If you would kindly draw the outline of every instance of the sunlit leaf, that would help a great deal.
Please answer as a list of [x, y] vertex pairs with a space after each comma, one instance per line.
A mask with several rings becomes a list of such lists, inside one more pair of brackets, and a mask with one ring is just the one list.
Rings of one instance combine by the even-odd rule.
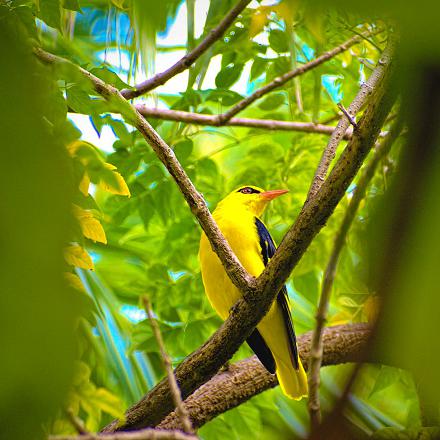
[[102, 189], [109, 192], [113, 194], [122, 195], [130, 197], [130, 191], [124, 179], [121, 174], [116, 171], [116, 167], [111, 164], [105, 163], [104, 166], [106, 170], [100, 174], [100, 178], [99, 185]]
[[73, 266], [85, 269], [94, 269], [94, 266], [90, 256], [82, 247], [76, 244], [74, 244], [66, 247], [64, 251], [64, 256], [67, 263]]
[[94, 241], [106, 244], [107, 242], [105, 232], [100, 222], [94, 216], [91, 212], [83, 209], [77, 205], [73, 204], [72, 208], [74, 216], [78, 221], [82, 232], [85, 237], [90, 239]]
[[80, 279], [76, 274], [70, 272], [66, 272], [63, 274], [69, 285], [76, 290], [85, 293], [85, 290], [83, 285]]

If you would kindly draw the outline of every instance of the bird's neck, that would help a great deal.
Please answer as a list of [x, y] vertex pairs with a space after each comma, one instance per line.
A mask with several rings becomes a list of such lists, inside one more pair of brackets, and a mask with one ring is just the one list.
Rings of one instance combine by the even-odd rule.
[[231, 203], [225, 204], [220, 203], [214, 211], [213, 216], [216, 221], [220, 227], [228, 225], [229, 226], [234, 226], [241, 227], [248, 223], [254, 223], [256, 215], [247, 207], [240, 204], [235, 204]]

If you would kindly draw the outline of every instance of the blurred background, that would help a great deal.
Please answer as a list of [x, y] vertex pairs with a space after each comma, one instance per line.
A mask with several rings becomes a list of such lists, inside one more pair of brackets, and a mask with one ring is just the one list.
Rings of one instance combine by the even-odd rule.
[[[231, 1], [185, 0], [158, 2], [147, 0], [23, 0], [0, 2], [0, 49], [3, 62], [0, 70], [1, 186], [2, 190], [0, 296], [2, 353], [0, 395], [1, 438], [43, 438], [49, 434], [75, 434], [66, 412], [81, 418], [89, 431], [97, 431], [126, 410], [164, 376], [159, 351], [139, 298], [149, 296], [169, 353], [175, 365], [204, 342], [222, 324], [205, 297], [197, 258], [200, 230], [176, 186], [145, 140], [117, 114], [103, 112], [104, 105], [68, 64], [55, 69], [40, 64], [31, 52], [35, 44], [77, 63], [120, 90], [138, 83], [172, 65], [202, 40], [235, 3]], [[375, 320], [380, 303], [384, 303], [374, 343], [369, 348], [382, 363], [364, 365], [350, 394], [343, 415], [353, 435], [362, 438], [416, 432], [423, 426], [438, 426], [439, 353], [438, 330], [439, 291], [436, 270], [439, 259], [439, 78], [438, 7], [434, 2], [419, 2], [417, 9], [397, 2], [329, 3], [253, 0], [222, 36], [192, 67], [136, 101], [151, 107], [219, 115], [278, 76], [301, 65], [368, 28], [391, 27], [401, 35], [397, 80], [400, 96], [381, 131], [385, 132], [400, 113], [407, 126], [377, 170], [350, 230], [336, 274], [327, 325]], [[291, 192], [270, 206], [264, 219], [276, 242], [280, 241], [300, 211], [329, 135], [239, 127], [213, 127], [147, 118], [161, 136], [171, 146], [198, 190], [203, 194], [210, 208], [238, 185], [249, 184], [271, 189], [286, 188]], [[378, 61], [387, 40], [386, 31], [362, 40], [345, 52], [269, 94], [240, 113], [241, 117], [320, 123], [334, 127], [340, 116], [339, 101], [348, 106]], [[279, 389], [272, 389], [202, 426], [201, 439], [306, 438], [309, 428], [307, 401], [287, 401]], [[322, 278], [342, 217], [356, 187], [356, 178], [328, 223], [313, 242], [287, 283], [296, 331], [300, 334], [313, 329]], [[321, 398], [323, 414], [329, 414], [354, 366], [348, 364], [322, 368]], [[250, 356], [250, 350], [243, 346], [232, 360]]]

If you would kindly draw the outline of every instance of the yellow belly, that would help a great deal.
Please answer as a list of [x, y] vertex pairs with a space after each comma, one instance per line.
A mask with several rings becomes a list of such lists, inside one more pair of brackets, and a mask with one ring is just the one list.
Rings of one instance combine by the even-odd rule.
[[[218, 257], [213, 251], [205, 234], [203, 233], [201, 239], [199, 257], [203, 282], [208, 299], [213, 307], [222, 319], [226, 319], [232, 306], [237, 302], [241, 295], [239, 291], [232, 283], [224, 269]], [[251, 239], [247, 234], [243, 234], [235, 225], [229, 227], [218, 222], [220, 228], [235, 254], [248, 273], [256, 277], [259, 276], [264, 269], [264, 265], [262, 259], [259, 254], [258, 243], [255, 239]]]

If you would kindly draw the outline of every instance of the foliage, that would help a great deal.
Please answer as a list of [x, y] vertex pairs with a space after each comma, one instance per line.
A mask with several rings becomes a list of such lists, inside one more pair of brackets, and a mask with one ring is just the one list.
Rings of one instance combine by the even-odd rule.
[[[42, 249], [54, 257], [34, 274], [35, 291], [32, 298], [25, 297], [10, 316], [26, 315], [24, 333], [17, 336], [13, 362], [21, 367], [15, 373], [10, 382], [29, 376], [29, 371], [37, 371], [42, 383], [32, 382], [38, 391], [31, 412], [41, 404], [41, 389], [48, 397], [42, 420], [56, 408], [68, 408], [85, 421], [87, 429], [96, 431], [115, 417], [119, 417], [164, 375], [155, 340], [138, 298], [146, 293], [152, 302], [169, 353], [176, 364], [203, 343], [221, 324], [204, 295], [197, 258], [200, 230], [169, 174], [140, 134], [105, 107], [103, 100], [68, 65], [55, 69], [40, 66], [21, 50], [30, 51], [29, 41], [20, 41], [8, 51], [23, 72], [29, 64], [38, 74], [35, 85], [26, 77], [11, 78], [15, 72], [2, 68], [0, 85], [9, 84], [23, 91], [15, 105], [31, 109], [41, 103], [38, 120], [28, 111], [1, 109], [1, 117], [13, 111], [10, 121], [21, 121], [14, 134], [29, 126], [34, 134], [43, 130], [52, 143], [48, 146], [24, 133], [19, 142], [27, 161], [18, 170], [4, 169], [1, 177], [13, 188], [7, 202], [18, 204], [21, 188], [13, 173], [29, 176], [22, 182], [54, 186], [47, 194], [43, 185], [25, 210], [27, 222], [11, 241], [27, 234], [43, 237], [21, 255], [12, 255], [21, 265], [34, 264]], [[189, 75], [181, 74], [179, 86], [170, 93], [158, 88], [151, 99], [170, 109], [215, 114], [226, 110], [258, 88], [291, 69], [292, 62], [300, 64], [344, 41], [369, 22], [364, 16], [333, 11], [312, 15], [307, 3], [295, 9], [288, 1], [270, 6], [260, 5], [247, 9], [215, 45], [191, 67]], [[154, 128], [170, 146], [211, 209], [227, 193], [240, 184], [254, 184], [267, 188], [289, 188], [290, 194], [272, 204], [264, 220], [278, 243], [300, 210], [328, 136], [281, 131], [270, 132], [255, 128], [207, 127], [151, 119]], [[154, 39], [155, 33], [177, 29], [172, 25], [181, 4], [175, 1], [142, 5], [138, 1], [22, 0], [0, 5], [0, 20], [19, 29], [15, 32], [80, 65], [120, 90], [139, 81], [138, 56], [152, 72], [156, 52], [164, 49]], [[294, 94], [291, 82], [243, 111], [245, 117], [299, 121], [326, 120], [338, 113], [336, 102], [350, 103], [384, 47], [383, 36], [376, 35], [296, 80]], [[399, 143], [377, 172], [354, 223], [339, 265], [330, 306], [329, 325], [374, 319], [377, 306], [376, 292], [368, 276], [369, 262], [366, 246], [372, 209], [388, 187], [399, 152]], [[396, 368], [369, 364], [361, 371], [361, 378], [349, 400], [346, 419], [366, 436], [378, 431], [374, 438], [386, 438], [386, 426], [401, 430], [421, 427], [417, 391], [410, 373]], [[214, 419], [200, 430], [201, 438], [301, 438], [309, 431], [306, 402], [290, 402], [276, 388]], [[322, 276], [343, 212], [351, 196], [350, 191], [296, 268], [288, 284], [297, 333], [313, 329]], [[61, 348], [44, 359], [64, 368], [66, 373], [55, 372], [35, 354], [26, 338], [47, 338], [48, 344], [57, 345], [68, 339], [80, 303], [84, 307], [77, 323], [78, 357], [74, 364], [72, 352], [64, 353]], [[324, 411], [329, 411], [342, 390], [349, 367], [339, 366], [323, 370], [322, 401]], [[205, 26], [196, 40], [201, 40], [233, 4], [213, 1], [209, 4]], [[62, 410], [46, 424], [47, 431], [56, 434], [73, 433], [73, 429]], [[101, 149], [90, 141], [93, 129], [100, 144], [109, 126], [116, 138], [111, 148]], [[42, 321], [56, 317], [60, 321], [57, 333], [49, 335]], [[39, 232], [31, 221], [39, 215], [47, 216], [46, 229]], [[67, 397], [61, 405], [61, 398], [73, 366], [76, 372]], [[90, 117], [80, 125], [72, 114], [66, 119], [67, 110]], [[15, 278], [20, 278], [20, 271], [5, 264], [4, 271]], [[39, 182], [44, 173], [36, 173], [31, 161], [43, 167], [48, 181]], [[37, 319], [26, 311], [36, 306], [34, 296], [39, 298]], [[250, 355], [248, 347], [242, 347], [234, 359]], [[2, 403], [14, 398], [1, 388]], [[22, 427], [36, 433], [34, 420]], [[43, 333], [34, 336], [30, 329], [39, 327]], [[39, 154], [46, 151], [49, 167]], [[153, 9], [158, 13], [150, 29]], [[16, 230], [5, 223], [3, 231]], [[300, 93], [303, 111], [296, 100]], [[63, 242], [65, 263], [60, 254]], [[26, 194], [33, 194], [32, 188], [25, 188]]]

